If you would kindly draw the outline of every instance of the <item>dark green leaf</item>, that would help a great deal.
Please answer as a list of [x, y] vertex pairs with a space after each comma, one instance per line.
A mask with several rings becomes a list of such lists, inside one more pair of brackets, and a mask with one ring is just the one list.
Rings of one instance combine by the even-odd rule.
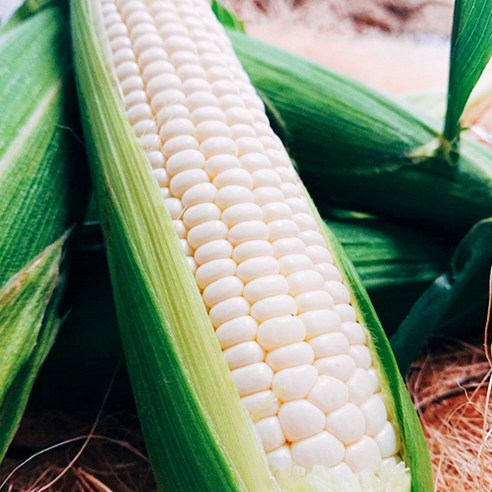
[[449, 271], [435, 280], [417, 302], [392, 338], [391, 343], [401, 369], [404, 373], [431, 337], [438, 334], [444, 336], [465, 336], [478, 331], [470, 328], [474, 320], [479, 330], [483, 330], [485, 324], [488, 293], [488, 280], [492, 263], [492, 218], [486, 219], [475, 225], [460, 243], [454, 254]]

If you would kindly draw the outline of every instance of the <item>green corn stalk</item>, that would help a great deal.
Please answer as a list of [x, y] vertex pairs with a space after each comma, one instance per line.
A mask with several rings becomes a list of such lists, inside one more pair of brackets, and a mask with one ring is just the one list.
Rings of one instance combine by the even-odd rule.
[[77, 155], [83, 153], [72, 137], [74, 98], [69, 79], [70, 55], [65, 10], [54, 2], [28, 0], [0, 31], [0, 107], [0, 265], [0, 461], [4, 455], [18, 425], [37, 374], [53, 342], [61, 321], [59, 312], [63, 282], [62, 260], [69, 231], [82, 211], [84, 192], [83, 168]]
[[[100, 12], [94, 1], [73, 1], [72, 18], [75, 65], [85, 133], [101, 220], [106, 242], [111, 276], [125, 354], [144, 434], [158, 484], [163, 488], [186, 490], [277, 490], [278, 486], [271, 476], [231, 380], [193, 276], [188, 268], [163, 200], [150, 173], [146, 159], [128, 122], [97, 34]], [[355, 309], [372, 336], [371, 348], [402, 440], [403, 458], [411, 469], [413, 491], [429, 490], [432, 485], [430, 462], [421, 428], [386, 338], [363, 287], [338, 243], [330, 233], [326, 231], [326, 239], [351, 290]]]

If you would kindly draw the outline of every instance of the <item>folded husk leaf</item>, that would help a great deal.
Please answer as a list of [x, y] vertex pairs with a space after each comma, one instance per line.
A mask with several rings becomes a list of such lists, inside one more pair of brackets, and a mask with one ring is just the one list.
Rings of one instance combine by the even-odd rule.
[[464, 232], [477, 221], [492, 215], [492, 152], [467, 138], [462, 138], [460, 154], [456, 161], [449, 162], [439, 149], [441, 144], [439, 122], [400, 101], [394, 100], [366, 86], [311, 62], [233, 31], [228, 31], [235, 49], [243, 65], [266, 104], [271, 116], [291, 155], [297, 162], [301, 176], [318, 206], [322, 209], [334, 203], [344, 207], [378, 214], [434, 223], [442, 227]]
[[61, 250], [67, 238], [67, 232], [82, 213], [85, 193], [83, 168], [77, 154], [83, 154], [72, 135], [73, 128], [74, 96], [70, 83], [70, 55], [65, 10], [55, 2], [29, 1], [14, 16], [11, 21], [0, 29], [0, 58], [2, 62], [0, 73], [0, 106], [0, 216], [0, 346], [2, 365], [0, 372], [0, 461], [15, 432], [23, 412], [36, 375], [53, 342], [59, 324], [58, 313], [61, 293], [60, 278]]
[[58, 316], [59, 303], [61, 298], [60, 271], [63, 247], [67, 237], [65, 234], [57, 241], [45, 249], [41, 254], [9, 280], [0, 291], [0, 359], [2, 363], [0, 371], [0, 461], [2, 460], [9, 444], [18, 426], [36, 376], [53, 343], [61, 321]]

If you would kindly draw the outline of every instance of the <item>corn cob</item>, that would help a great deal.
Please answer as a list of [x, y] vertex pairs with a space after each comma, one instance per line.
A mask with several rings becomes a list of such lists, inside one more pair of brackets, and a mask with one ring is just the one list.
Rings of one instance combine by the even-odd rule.
[[[410, 490], [410, 472], [413, 491], [431, 480], [421, 432], [384, 338], [373, 341], [363, 321], [367, 300], [355, 300], [346, 284], [352, 276], [331, 237], [324, 233], [321, 221], [299, 179], [282, 144], [270, 127], [263, 105], [236, 58], [226, 34], [204, 0], [162, 1], [107, 0], [73, 3], [74, 42], [79, 85], [102, 219], [108, 239], [111, 271], [131, 376], [158, 481], [178, 488], [274, 490], [279, 486], [265, 467], [264, 456], [256, 450], [256, 438], [260, 438], [272, 472], [282, 487], [314, 487], [319, 480], [327, 486], [386, 487], [392, 490]], [[152, 399], [146, 391], [145, 368], [160, 365], [161, 376], [174, 382], [174, 393], [188, 380], [190, 386], [180, 400], [173, 394], [174, 405], [165, 405], [176, 428], [156, 431], [156, 416], [164, 411], [155, 392]], [[167, 461], [162, 461], [163, 445], [156, 436], [165, 432], [193, 457], [192, 472], [183, 474], [169, 463], [180, 459], [179, 453], [166, 455]], [[179, 432], [186, 399], [196, 408], [195, 428]], [[137, 282], [130, 293], [117, 277], [127, 267]], [[156, 342], [146, 362], [134, 358], [143, 354], [151, 338]], [[203, 456], [197, 437], [206, 440], [213, 457]], [[144, 339], [136, 340], [133, 328], [144, 322]], [[243, 418], [243, 406], [249, 411], [255, 426]], [[223, 360], [227, 362], [236, 391], [231, 387]], [[220, 344], [225, 358], [214, 360]], [[219, 419], [225, 405], [230, 419]], [[173, 376], [163, 374], [165, 365]], [[219, 393], [211, 395], [211, 384]]]
[[71, 115], [75, 94], [70, 94], [70, 85], [67, 81], [69, 68], [68, 33], [63, 28], [66, 17], [63, 10], [53, 1], [27, 1], [0, 31], [0, 58], [2, 62], [0, 73], [0, 198], [0, 461], [4, 455], [19, 423], [37, 374], [52, 345], [61, 321], [59, 310], [63, 281], [62, 255], [69, 230], [82, 212], [84, 189], [83, 168], [72, 151], [81, 151], [72, 141], [69, 128], [73, 126]]

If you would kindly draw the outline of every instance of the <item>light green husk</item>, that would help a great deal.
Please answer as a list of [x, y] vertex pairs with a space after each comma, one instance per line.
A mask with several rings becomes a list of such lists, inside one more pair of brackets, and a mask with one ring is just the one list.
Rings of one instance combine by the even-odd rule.
[[[231, 379], [195, 281], [187, 265], [162, 197], [152, 176], [147, 161], [127, 120], [106, 53], [105, 41], [97, 38], [102, 18], [98, 2], [73, 0], [72, 18], [75, 65], [84, 126], [101, 221], [106, 242], [110, 271], [127, 364], [145, 438], [158, 485], [161, 489], [218, 491], [243, 490], [274, 491], [279, 486], [269, 472], [264, 455]], [[430, 490], [432, 482], [428, 454], [419, 423], [386, 338], [364, 291], [345, 256], [331, 235], [327, 233], [327, 239], [352, 290], [354, 305], [373, 336], [372, 348], [384, 387], [388, 390], [389, 407], [402, 437], [402, 456], [411, 470], [413, 491]], [[311, 490], [307, 483], [295, 490]]]
[[0, 461], [4, 455], [18, 425], [38, 371], [52, 344], [60, 323], [58, 311], [62, 289], [61, 258], [68, 231], [82, 211], [83, 187], [80, 164], [73, 154], [78, 149], [71, 137], [71, 112], [73, 108], [67, 76], [70, 63], [64, 11], [53, 2], [35, 2], [29, 1], [0, 31], [0, 107], [0, 266]]

